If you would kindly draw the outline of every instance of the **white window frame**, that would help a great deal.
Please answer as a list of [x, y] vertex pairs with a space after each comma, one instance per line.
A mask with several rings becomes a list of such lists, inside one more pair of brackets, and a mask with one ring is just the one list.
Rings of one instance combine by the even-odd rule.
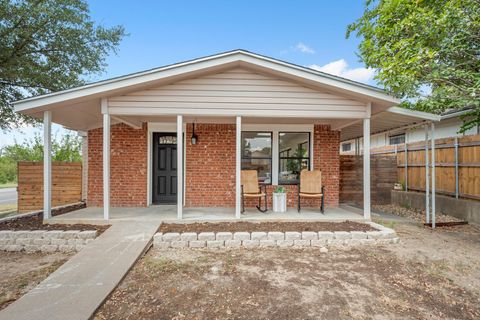
[[272, 132], [272, 186], [278, 186], [279, 162], [279, 132], [305, 132], [310, 133], [310, 137], [309, 156], [310, 160], [309, 162], [310, 168], [308, 169], [313, 170], [314, 166], [314, 147], [314, 124], [308, 124], [304, 125], [300, 124], [298, 125], [288, 124], [242, 124], [242, 132], [245, 131]]

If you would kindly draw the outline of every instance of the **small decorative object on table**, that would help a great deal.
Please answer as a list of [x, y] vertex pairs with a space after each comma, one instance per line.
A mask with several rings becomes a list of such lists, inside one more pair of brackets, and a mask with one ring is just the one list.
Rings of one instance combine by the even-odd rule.
[[273, 194], [273, 211], [276, 212], [286, 212], [286, 195], [285, 190], [283, 186], [277, 186], [274, 191]]

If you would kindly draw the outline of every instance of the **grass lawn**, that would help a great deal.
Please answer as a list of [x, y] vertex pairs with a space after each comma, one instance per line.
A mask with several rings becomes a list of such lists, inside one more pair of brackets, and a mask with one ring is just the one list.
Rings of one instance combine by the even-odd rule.
[[401, 240], [400, 244], [346, 249], [332, 248], [325, 254], [314, 248], [303, 249], [207, 250], [150, 250], [133, 268], [96, 314], [94, 319], [320, 319], [480, 319], [480, 254], [480, 229], [471, 225], [433, 231], [413, 223], [398, 223], [393, 226]]
[[9, 182], [11, 183], [0, 184], [0, 189], [7, 188], [15, 188], [17, 187], [17, 183], [15, 182]]

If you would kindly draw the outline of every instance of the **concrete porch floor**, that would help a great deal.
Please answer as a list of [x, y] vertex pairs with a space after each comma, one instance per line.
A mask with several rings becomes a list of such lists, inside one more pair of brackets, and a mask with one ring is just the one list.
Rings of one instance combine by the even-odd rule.
[[[110, 219], [107, 221], [103, 219], [103, 209], [100, 207], [90, 207], [78, 210], [51, 218], [47, 223], [51, 223], [74, 224], [78, 223], [93, 224], [110, 224], [121, 221], [158, 221], [181, 222], [186, 223], [204, 221], [236, 221], [234, 208], [184, 208], [182, 221], [177, 219], [176, 209], [176, 205], [154, 205], [147, 207], [117, 208], [111, 208], [110, 213]], [[276, 213], [270, 210], [266, 213], [262, 213], [254, 208], [247, 209], [240, 220], [269, 221], [289, 220], [338, 221], [352, 220], [359, 221], [364, 221], [363, 210], [346, 205], [341, 205], [338, 207], [325, 208], [325, 214], [321, 214], [318, 208], [303, 208], [299, 214], [295, 208], [290, 208], [284, 213]]]

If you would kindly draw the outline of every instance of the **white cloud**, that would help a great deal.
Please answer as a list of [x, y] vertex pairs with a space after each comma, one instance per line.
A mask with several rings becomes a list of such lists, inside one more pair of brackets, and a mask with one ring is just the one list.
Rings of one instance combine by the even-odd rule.
[[350, 69], [347, 62], [343, 59], [340, 59], [321, 66], [315, 64], [308, 66], [309, 68], [320, 71], [352, 80], [366, 83], [373, 79], [375, 69], [362, 67]]
[[302, 42], [299, 42], [294, 48], [295, 51], [299, 51], [303, 53], [312, 54], [316, 53], [314, 52], [316, 51], [312, 48], [308, 46]]

